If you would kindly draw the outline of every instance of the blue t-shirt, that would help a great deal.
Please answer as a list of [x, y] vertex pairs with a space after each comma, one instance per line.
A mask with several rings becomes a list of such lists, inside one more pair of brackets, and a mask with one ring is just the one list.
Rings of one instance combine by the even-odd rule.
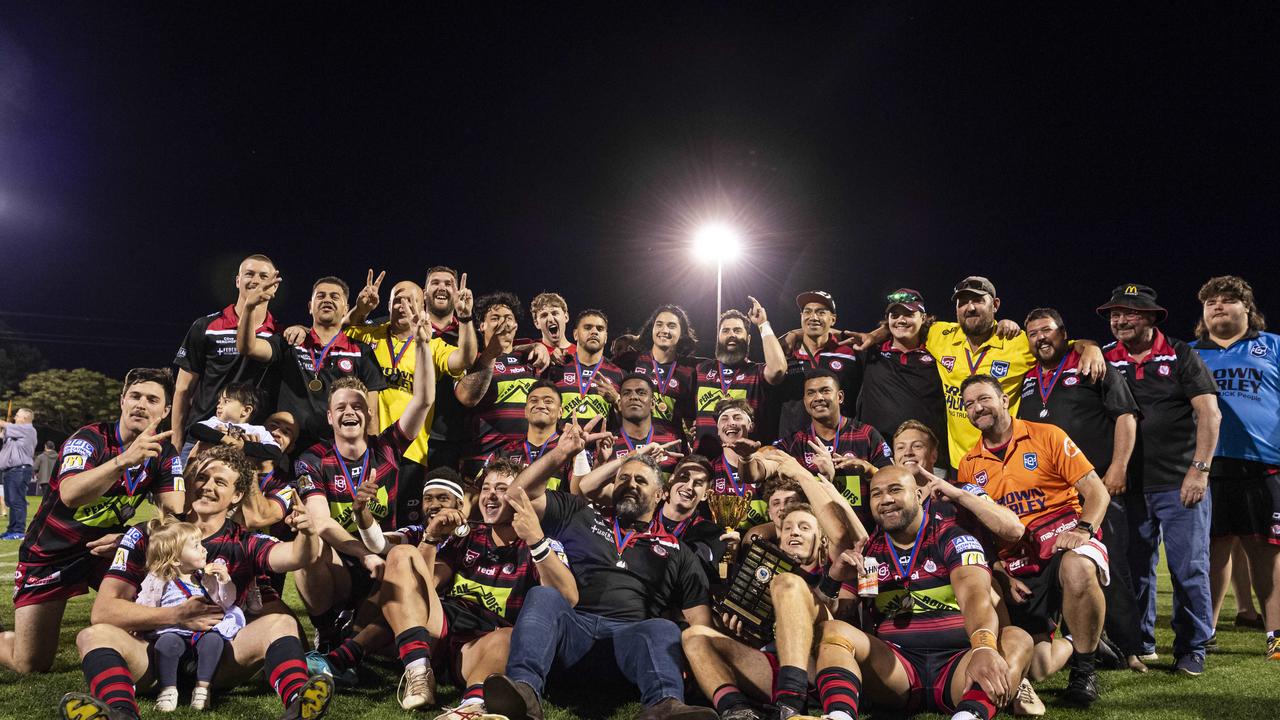
[[1255, 461], [1280, 466], [1280, 335], [1262, 332], [1249, 334], [1225, 349], [1210, 341], [1199, 341], [1193, 346], [1211, 372], [1218, 387], [1218, 400], [1222, 418], [1215, 456]]

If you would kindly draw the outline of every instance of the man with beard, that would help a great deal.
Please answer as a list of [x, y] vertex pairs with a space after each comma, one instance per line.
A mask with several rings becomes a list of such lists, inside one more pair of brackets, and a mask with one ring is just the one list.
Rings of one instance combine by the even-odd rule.
[[621, 418], [621, 424], [617, 435], [605, 445], [610, 451], [597, 453], [599, 459], [608, 459], [610, 453], [622, 459], [636, 452], [639, 447], [655, 443], [672, 450], [659, 463], [664, 478], [668, 478], [683, 453], [683, 439], [669, 432], [661, 431], [654, 417], [653, 406], [657, 389], [649, 376], [633, 373], [625, 376], [619, 386], [618, 408]]
[[1168, 569], [1178, 591], [1173, 599], [1174, 652], [1177, 672], [1194, 678], [1203, 672], [1206, 646], [1212, 634], [1209, 576], [1209, 531], [1213, 504], [1206, 490], [1221, 417], [1216, 396], [1217, 386], [1201, 358], [1184, 342], [1169, 338], [1155, 327], [1168, 313], [1156, 303], [1156, 291], [1144, 285], [1129, 283], [1116, 287], [1109, 301], [1097, 309], [1108, 320], [1117, 342], [1106, 347], [1106, 359], [1125, 378], [1140, 410], [1138, 449], [1129, 469], [1129, 491], [1124, 500], [1130, 529], [1128, 558], [1135, 582], [1146, 663], [1155, 659], [1156, 577], [1160, 543], [1163, 538]]
[[[433, 337], [441, 337], [447, 344], [462, 347], [465, 335], [476, 338], [473, 305], [470, 291], [463, 293], [458, 283], [466, 284], [456, 269], [445, 266], [433, 266], [427, 270], [425, 286], [425, 299], [428, 318], [432, 325]], [[465, 410], [454, 393], [454, 378], [442, 375], [437, 378], [437, 400], [427, 452], [426, 465], [428, 469], [439, 467], [459, 468], [463, 456], [466, 434]]]
[[576, 352], [576, 346], [567, 339], [566, 334], [569, 318], [569, 311], [566, 300], [559, 294], [552, 292], [543, 292], [534, 297], [530, 304], [530, 310], [535, 328], [542, 334], [537, 341], [550, 353], [558, 353], [562, 356], [567, 356]]
[[551, 472], [584, 448], [588, 437], [575, 423], [565, 426], [559, 445], [521, 473], [516, 484], [525, 489], [547, 535], [561, 541], [578, 582], [579, 598], [576, 608], [553, 589], [536, 587], [528, 592], [514, 631], [505, 675], [494, 674], [484, 682], [487, 709], [516, 720], [542, 717], [541, 698], [548, 675], [557, 659], [578, 679], [598, 675], [607, 662], [600, 653], [610, 650], [618, 672], [640, 686], [643, 720], [666, 718], [716, 720], [713, 710], [683, 705], [684, 687], [679, 660], [680, 630], [666, 615], [677, 611], [692, 625], [709, 623], [707, 581], [694, 551], [664, 529], [653, 527], [663, 486], [656, 463], [644, 453], [629, 457], [621, 465], [613, 482], [612, 509], [594, 507], [581, 497], [544, 489]]
[[888, 445], [876, 429], [843, 414], [844, 391], [840, 389], [840, 377], [824, 367], [805, 372], [803, 387], [803, 403], [809, 422], [807, 428], [798, 430], [782, 443], [781, 447], [811, 472], [818, 472], [819, 468], [815, 461], [815, 445], [820, 445], [833, 459], [835, 476], [832, 481], [866, 527], [871, 525], [871, 516], [864, 503], [869, 479], [878, 469], [892, 464], [893, 460]]
[[[278, 273], [272, 261], [264, 255], [256, 254], [243, 258], [237, 270], [235, 285], [238, 292], [236, 303], [193, 322], [173, 362], [178, 368], [174, 391], [172, 421], [174, 445], [185, 459], [189, 448], [184, 446], [187, 430], [195, 423], [213, 415], [223, 385], [233, 382], [248, 382], [260, 387], [266, 378], [268, 365], [243, 356], [236, 349], [236, 331], [240, 316], [247, 312], [246, 293], [274, 279]], [[276, 332], [275, 322], [265, 303], [255, 307], [249, 323], [257, 337], [270, 339]]]
[[[750, 407], [753, 417], [759, 417], [766, 384], [777, 385], [785, 378], [787, 364], [785, 355], [768, 321], [766, 311], [755, 298], [748, 297], [753, 305], [746, 315], [735, 309], [726, 310], [719, 319], [715, 359], [698, 363], [695, 373], [696, 389], [696, 408], [694, 449], [701, 454], [714, 457], [715, 451], [704, 444], [715, 441], [717, 416], [715, 410], [722, 400], [733, 399], [745, 401]], [[762, 340], [765, 360], [763, 364], [748, 360], [750, 337], [747, 327], [748, 321], [758, 327]], [[761, 437], [772, 436], [762, 431]]]
[[663, 305], [656, 309], [647, 321], [636, 343], [640, 349], [614, 356], [615, 362], [625, 372], [632, 372], [650, 377], [655, 385], [653, 404], [653, 421], [658, 433], [686, 439], [686, 425], [692, 423], [694, 416], [694, 375], [699, 359], [693, 356], [698, 340], [685, 311], [678, 305]]
[[[826, 576], [827, 558], [839, 557], [867, 532], [839, 508], [839, 495], [822, 487], [826, 484], [791, 457], [772, 447], [759, 452], [763, 460], [777, 464], [776, 474], [800, 485], [808, 496], [816, 499], [815, 505], [800, 504], [783, 514], [778, 546], [797, 566], [791, 573], [772, 576], [768, 588], [775, 618], [775, 646], [757, 650], [731, 635], [708, 627], [691, 627], [683, 632], [682, 644], [703, 694], [711, 700], [722, 719], [756, 720], [760, 717], [750, 705], [751, 700], [774, 703], [782, 719], [802, 714], [811, 676], [814, 627], [834, 617], [841, 583]], [[741, 620], [730, 615], [721, 618], [726, 630], [736, 636]]]
[[[498, 455], [525, 468], [555, 446], [559, 438], [558, 426], [561, 415], [561, 395], [558, 387], [548, 380], [538, 380], [529, 389], [525, 405], [526, 433], [524, 437], [508, 443]], [[556, 470], [547, 483], [548, 490], [570, 489], [573, 476], [573, 467], [571, 461]]]
[[561, 395], [562, 418], [575, 416], [581, 419], [604, 418], [607, 422], [618, 396], [618, 388], [623, 372], [602, 354], [608, 338], [608, 321], [603, 311], [590, 309], [581, 312], [576, 319], [574, 334], [576, 352], [570, 353], [563, 363], [553, 363], [544, 376], [555, 383]]
[[[138, 720], [134, 683], [153, 676], [151, 651], [143, 633], [176, 624], [193, 631], [209, 631], [222, 620], [224, 609], [197, 595], [176, 607], [151, 607], [135, 602], [146, 575], [147, 536], [136, 526], [122, 537], [116, 556], [91, 609], [94, 624], [79, 633], [76, 640], [90, 694], [67, 693], [59, 704], [63, 720]], [[223, 561], [238, 593], [235, 605], [243, 607], [256, 578], [269, 573], [287, 573], [318, 559], [322, 545], [305, 508], [295, 508], [290, 518], [299, 539], [283, 543], [270, 536], [250, 533], [229, 518], [233, 509], [254, 481], [255, 469], [238, 449], [217, 445], [194, 458], [189, 489], [190, 509], [185, 518], [200, 530], [209, 561]], [[267, 607], [236, 633], [219, 664], [213, 684], [230, 688], [252, 677], [258, 668], [286, 707], [281, 720], [317, 719], [323, 716], [334, 692], [329, 678], [308, 678], [296, 620], [268, 587], [262, 591]]]
[[[505, 668], [512, 627], [527, 593], [533, 587], [544, 586], [561, 594], [571, 606], [577, 602], [577, 587], [559, 543], [544, 534], [528, 498], [518, 489], [508, 490], [522, 466], [500, 459], [487, 466], [477, 501], [483, 523], [471, 526], [468, 533], [459, 537], [454, 531], [468, 525], [458, 510], [443, 510], [416, 530], [416, 534], [389, 550], [375, 523], [362, 537], [369, 550], [388, 555], [382, 593], [384, 614], [394, 633], [405, 671], [400, 703], [406, 711], [435, 705], [436, 669], [447, 672], [463, 690], [461, 705], [439, 716], [436, 720], [464, 720], [487, 717], [482, 684], [485, 678]], [[508, 507], [515, 512], [508, 520], [501, 519]]]
[[49, 672], [58, 648], [59, 631], [67, 601], [98, 586], [110, 561], [98, 553], [109, 552], [130, 519], [150, 493], [162, 513], [180, 514], [185, 504], [182, 464], [169, 440], [170, 431], [156, 433], [156, 426], [169, 415], [173, 385], [168, 369], [137, 368], [126, 374], [119, 402], [120, 414], [117, 421], [91, 424], [78, 429], [63, 445], [56, 475], [28, 527], [18, 553], [13, 592], [15, 630], [0, 633], [0, 664], [18, 673]]
[[924, 504], [923, 492], [908, 469], [892, 466], [872, 477], [869, 504], [879, 527], [861, 553], [831, 571], [846, 583], [856, 583], [864, 556], [877, 560], [879, 592], [864, 602], [870, 616], [866, 631], [837, 620], [825, 624], [817, 658], [817, 683], [825, 717], [846, 720], [857, 718], [863, 687], [877, 707], [901, 708], [910, 714], [925, 711], [953, 713], [953, 720], [990, 720], [1019, 684], [1030, 660], [1032, 645], [1027, 633], [1016, 627], [999, 627], [985, 554], [978, 540]]
[[786, 439], [810, 423], [806, 416], [803, 396], [806, 373], [824, 368], [836, 376], [838, 388], [843, 394], [841, 414], [847, 417], [854, 417], [856, 400], [863, 380], [863, 365], [854, 346], [838, 339], [833, 330], [837, 321], [836, 306], [833, 297], [825, 291], [807, 291], [796, 296], [796, 304], [800, 312], [800, 329], [786, 334], [783, 339], [783, 346], [787, 354], [787, 372], [782, 382], [770, 396], [770, 414], [777, 414], [778, 437]]
[[1213, 612], [1211, 620], [1215, 622], [1232, 572], [1231, 551], [1238, 541], [1248, 559], [1249, 571], [1262, 606], [1267, 636], [1266, 657], [1280, 661], [1280, 431], [1280, 336], [1265, 332], [1266, 322], [1256, 305], [1251, 284], [1236, 276], [1219, 276], [1208, 280], [1197, 293], [1204, 309], [1197, 327], [1198, 341], [1193, 346], [1216, 378], [1223, 420], [1209, 480], [1214, 510], [1210, 527]]
[[376, 412], [379, 391], [386, 387], [386, 382], [369, 347], [351, 339], [342, 332], [342, 324], [347, 312], [349, 288], [339, 277], [322, 277], [314, 283], [309, 305], [313, 323], [300, 345], [292, 346], [280, 334], [267, 339], [257, 336], [254, 321], [259, 308], [264, 307], [274, 296], [282, 280], [278, 272], [273, 279], [248, 290], [243, 301], [247, 312], [240, 312], [236, 336], [236, 350], [254, 361], [275, 363], [279, 371], [281, 383], [277, 400], [277, 409], [290, 412], [298, 423], [303, 447], [331, 436], [331, 428], [326, 420], [326, 400], [333, 382], [340, 378], [357, 378], [367, 389], [366, 404]]
[[[1127, 470], [1136, 441], [1138, 408], [1122, 376], [1116, 372], [1105, 372], [1100, 382], [1086, 382], [1079, 375], [1079, 351], [1071, 348], [1061, 315], [1051, 307], [1031, 310], [1024, 323], [1038, 364], [1024, 378], [1018, 415], [1019, 419], [1050, 423], [1063, 429], [1095, 467], [1111, 496], [1104, 519], [1102, 536], [1106, 539], [1108, 552], [1118, 558], [1128, 557], [1128, 521], [1121, 500], [1126, 490]], [[1111, 565], [1115, 581], [1104, 588], [1107, 601], [1106, 629], [1108, 637], [1122, 649], [1130, 667], [1138, 671], [1146, 670], [1137, 656], [1143, 655], [1133, 581], [1126, 561]]]
[[377, 435], [368, 435], [369, 423], [374, 422], [363, 389], [355, 379], [344, 378], [336, 381], [329, 399], [328, 417], [334, 437], [333, 443], [318, 443], [300, 455], [295, 464], [298, 491], [328, 547], [322, 559], [299, 572], [296, 581], [299, 593], [318, 632], [320, 650], [328, 651], [337, 640], [339, 614], [369, 597], [373, 582], [382, 571], [382, 559], [369, 553], [356, 536], [359, 528], [352, 509], [357, 489], [371, 473], [376, 472], [380, 487], [373, 513], [386, 530], [395, 527], [400, 459], [413, 439], [419, 436], [434, 398], [434, 365], [430, 356], [430, 326], [415, 309], [414, 322], [416, 363], [413, 396], [395, 423]]
[[1109, 583], [1107, 552], [1096, 537], [1108, 505], [1109, 493], [1086, 457], [1060, 427], [1012, 418], [1007, 397], [999, 380], [986, 375], [976, 375], [966, 379], [961, 388], [966, 413], [981, 435], [980, 441], [962, 458], [958, 482], [978, 485], [1002, 505], [1016, 513], [1027, 530], [1021, 542], [1000, 551], [1005, 573], [1011, 578], [1009, 613], [1012, 623], [1033, 634], [1050, 632], [1060, 612], [1071, 630], [1074, 651], [1070, 660], [1071, 674], [1064, 698], [1070, 704], [1087, 707], [1099, 698], [1094, 662], [1106, 608], [1102, 587]]
[[[946, 438], [946, 412], [941, 380], [934, 357], [924, 347], [932, 317], [927, 314], [922, 295], [913, 289], [902, 288], [888, 294], [885, 320], [889, 337], [875, 347], [862, 351], [863, 377], [857, 400], [856, 417], [877, 429], [883, 437], [890, 438], [903, 423], [912, 420], [923, 422], [936, 437]], [[939, 450], [939, 467], [950, 467], [945, 443]]]

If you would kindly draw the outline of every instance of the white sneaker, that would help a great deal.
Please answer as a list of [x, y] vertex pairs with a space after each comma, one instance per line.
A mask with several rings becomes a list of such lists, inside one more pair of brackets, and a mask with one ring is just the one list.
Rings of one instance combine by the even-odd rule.
[[952, 716], [951, 720], [982, 720], [977, 715], [967, 710], [963, 710], [956, 713]]
[[192, 691], [190, 707], [194, 710], [206, 710], [209, 704], [209, 688], [196, 686]]
[[161, 712], [172, 712], [176, 710], [178, 702], [178, 689], [175, 687], [167, 687], [162, 689], [158, 695], [154, 710]]
[[401, 707], [406, 710], [414, 710], [435, 704], [435, 677], [430, 665], [425, 664], [404, 671], [398, 688], [397, 694]]
[[1010, 705], [1010, 712], [1016, 716], [1025, 716], [1038, 717], [1045, 715], [1046, 707], [1038, 696], [1030, 681], [1024, 678], [1021, 682]]
[[508, 720], [507, 716], [491, 713], [488, 712], [483, 703], [471, 703], [473, 704], [464, 705], [448, 710], [444, 713], [438, 716], [433, 720]]

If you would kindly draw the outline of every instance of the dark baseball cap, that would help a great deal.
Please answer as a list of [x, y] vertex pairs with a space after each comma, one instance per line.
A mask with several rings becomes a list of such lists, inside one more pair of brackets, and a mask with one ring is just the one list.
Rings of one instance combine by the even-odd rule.
[[952, 300], [955, 301], [960, 294], [964, 292], [969, 292], [986, 295], [993, 298], [997, 297], [996, 289], [993, 284], [988, 278], [981, 276], [968, 276], [957, 284], [953, 291]]
[[836, 310], [835, 304], [831, 295], [824, 291], [816, 290], [799, 293], [796, 298], [796, 304], [798, 308], [803, 309], [807, 304], [814, 303], [821, 304], [835, 314]]
[[1167, 316], [1167, 310], [1156, 303], [1157, 293], [1152, 287], [1135, 283], [1127, 283], [1118, 286], [1113, 290], [1110, 300], [1097, 308], [1097, 312], [1105, 318], [1113, 308], [1152, 312], [1156, 314], [1156, 322], [1162, 322]]
[[896, 306], [901, 306], [912, 312], [926, 313], [922, 295], [916, 290], [908, 288], [900, 288], [885, 296], [888, 303], [885, 310], [886, 314]]

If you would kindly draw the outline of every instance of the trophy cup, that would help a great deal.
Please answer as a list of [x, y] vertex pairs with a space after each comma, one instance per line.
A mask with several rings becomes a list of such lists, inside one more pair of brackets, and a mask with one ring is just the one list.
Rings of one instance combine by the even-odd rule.
[[[750, 507], [751, 498], [734, 494], [712, 494], [707, 497], [707, 502], [714, 522], [723, 527], [726, 533], [736, 531], [746, 518]], [[727, 548], [719, 563], [719, 576], [721, 580], [727, 579], [732, 552], [732, 548]]]

